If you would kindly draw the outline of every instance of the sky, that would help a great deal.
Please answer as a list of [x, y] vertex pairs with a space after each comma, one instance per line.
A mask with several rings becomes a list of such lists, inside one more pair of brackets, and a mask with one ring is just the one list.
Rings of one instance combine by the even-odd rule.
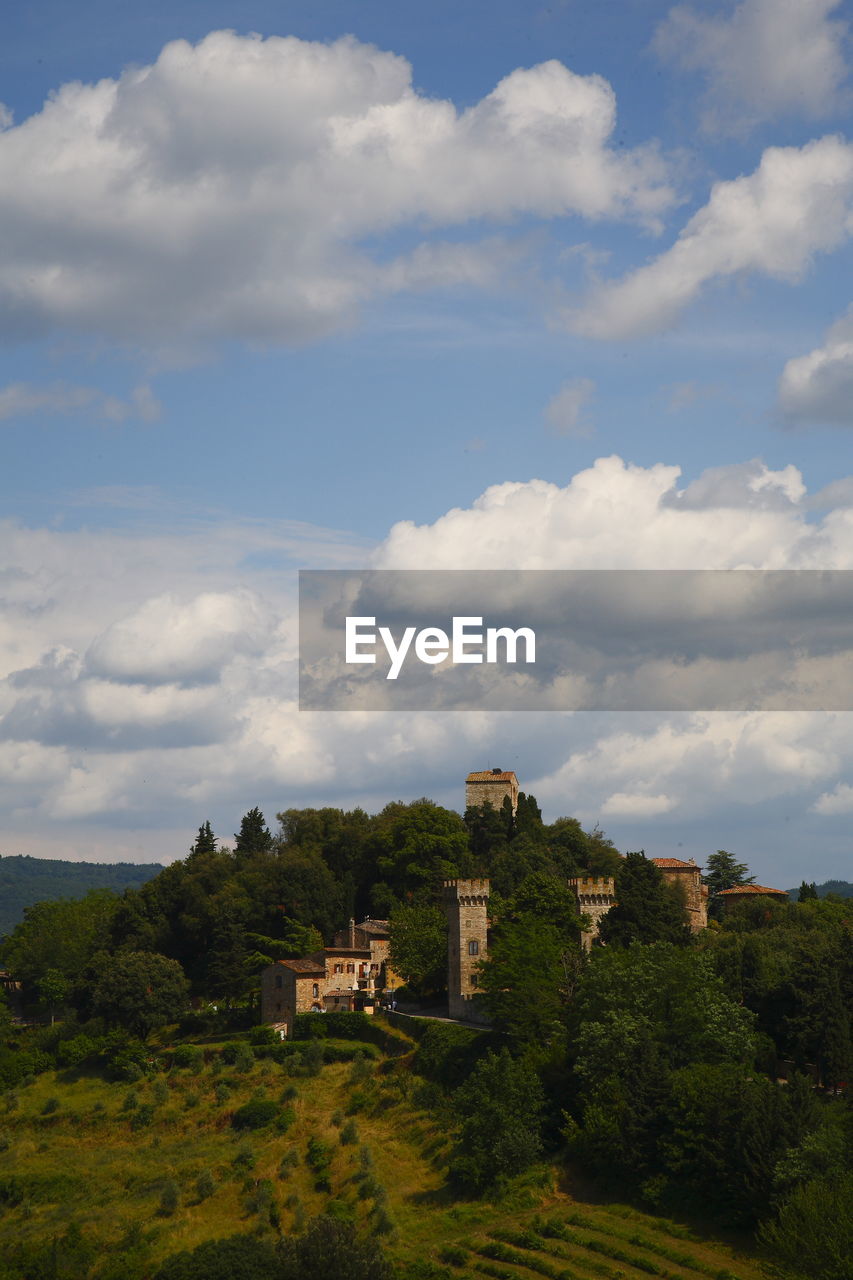
[[514, 769], [550, 820], [568, 814], [602, 828], [620, 848], [702, 859], [725, 847], [774, 887], [853, 874], [853, 718], [850, 713], [299, 712], [296, 702], [298, 568], [713, 569], [853, 569], [853, 165], [850, 6], [834, 0], [603, 0], [299, 3], [152, 0], [147, 6], [16, 0], [4, 13], [0, 75], [0, 853], [97, 860], [167, 861], [184, 855], [203, 820], [228, 841], [246, 810], [325, 804], [371, 809], [424, 795], [461, 809], [465, 773], [493, 765]]

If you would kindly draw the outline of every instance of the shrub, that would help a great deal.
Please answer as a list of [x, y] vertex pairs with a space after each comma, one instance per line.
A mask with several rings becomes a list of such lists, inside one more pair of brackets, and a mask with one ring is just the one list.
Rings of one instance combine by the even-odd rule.
[[204, 1056], [202, 1050], [193, 1045], [186, 1044], [176, 1046], [171, 1055], [171, 1064], [173, 1068], [186, 1069], [197, 1072], [203, 1068]]
[[55, 1097], [50, 1097], [45, 1102], [42, 1108], [42, 1115], [49, 1115], [59, 1111], [60, 1104], [59, 1099]]
[[101, 1050], [103, 1041], [95, 1039], [85, 1034], [80, 1034], [60, 1043], [57, 1049], [57, 1059], [60, 1065], [69, 1069], [76, 1067], [85, 1061], [92, 1058]]
[[215, 1182], [212, 1174], [209, 1169], [204, 1169], [196, 1181], [196, 1193], [199, 1201], [207, 1200], [215, 1191]]
[[177, 1184], [174, 1179], [168, 1179], [163, 1185], [161, 1192], [158, 1213], [161, 1216], [169, 1216], [175, 1213], [179, 1204], [179, 1189]]
[[253, 1170], [257, 1161], [257, 1156], [248, 1144], [243, 1144], [237, 1150], [232, 1160], [232, 1164], [235, 1169]]
[[143, 1103], [134, 1112], [131, 1119], [131, 1131], [137, 1131], [150, 1125], [153, 1119], [155, 1109], [153, 1103]]
[[153, 1100], [157, 1105], [161, 1105], [167, 1102], [169, 1098], [169, 1089], [165, 1082], [161, 1080], [156, 1080], [152, 1088], [152, 1096]]
[[350, 1119], [343, 1127], [340, 1134], [340, 1141], [342, 1145], [355, 1144], [358, 1140], [358, 1130], [354, 1120]]
[[258, 1099], [253, 1099], [239, 1108], [232, 1117], [232, 1124], [235, 1129], [242, 1130], [252, 1130], [262, 1128], [272, 1123], [279, 1115], [280, 1109], [277, 1102]]
[[268, 1025], [254, 1026], [250, 1031], [248, 1038], [250, 1044], [257, 1046], [263, 1046], [272, 1045], [280, 1043], [280, 1037], [273, 1027]]

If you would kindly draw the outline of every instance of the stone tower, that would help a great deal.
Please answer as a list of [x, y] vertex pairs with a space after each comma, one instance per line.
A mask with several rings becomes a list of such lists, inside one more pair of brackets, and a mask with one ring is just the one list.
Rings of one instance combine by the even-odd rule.
[[598, 932], [600, 920], [616, 904], [615, 889], [615, 880], [611, 877], [599, 877], [593, 878], [578, 877], [569, 879], [568, 884], [575, 894], [580, 912], [591, 918], [590, 928], [581, 933], [581, 942], [584, 949], [589, 950]]
[[444, 880], [442, 902], [448, 923], [448, 1000], [450, 1017], [468, 1020], [479, 1020], [477, 965], [487, 956], [488, 912], [490, 883], [488, 879]]
[[494, 768], [489, 770], [469, 773], [466, 779], [466, 807], [479, 807], [488, 802], [496, 810], [500, 810], [506, 797], [510, 799], [513, 815], [516, 812], [519, 792], [518, 778], [514, 772]]

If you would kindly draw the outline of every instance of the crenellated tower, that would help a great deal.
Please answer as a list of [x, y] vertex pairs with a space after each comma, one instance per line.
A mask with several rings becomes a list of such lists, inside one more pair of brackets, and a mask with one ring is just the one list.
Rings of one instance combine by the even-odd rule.
[[611, 877], [576, 877], [568, 880], [568, 885], [574, 892], [580, 912], [591, 919], [590, 927], [581, 933], [581, 942], [584, 949], [589, 950], [598, 932], [600, 921], [616, 903], [615, 888], [615, 880]]
[[488, 916], [490, 883], [488, 879], [458, 879], [443, 881], [442, 905], [448, 922], [448, 1001], [450, 1017], [468, 1020], [478, 1020], [478, 965], [487, 956], [488, 938]]

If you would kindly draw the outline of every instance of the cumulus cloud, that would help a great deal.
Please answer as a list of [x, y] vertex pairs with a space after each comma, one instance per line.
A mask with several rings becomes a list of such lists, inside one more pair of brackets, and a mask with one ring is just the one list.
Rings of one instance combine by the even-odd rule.
[[595, 392], [595, 382], [588, 378], [578, 378], [565, 383], [547, 405], [544, 412], [545, 418], [551, 429], [556, 435], [585, 437], [592, 434], [593, 428], [583, 412]]
[[[163, 529], [155, 536], [143, 527], [74, 532], [2, 526], [6, 566], [0, 578], [0, 800], [6, 829], [3, 852], [50, 851], [46, 832], [60, 833], [77, 855], [110, 857], [117, 848], [139, 857], [139, 831], [146, 831], [144, 856], [181, 854], [205, 816], [225, 835], [255, 803], [271, 815], [290, 804], [382, 804], [427, 793], [458, 806], [463, 773], [492, 758], [516, 768], [547, 811], [603, 821], [616, 840], [638, 848], [648, 833], [704, 820], [707, 830], [757, 814], [767, 823], [787, 800], [800, 814], [796, 850], [834, 820], [833, 795], [853, 777], [853, 734], [849, 716], [803, 713], [747, 715], [546, 713], [299, 713], [296, 708], [295, 575], [266, 565], [358, 566], [368, 553], [334, 532], [256, 523]], [[682, 485], [676, 466], [638, 467], [610, 457], [575, 475], [563, 486], [537, 481], [493, 486], [468, 508], [447, 512], [428, 526], [395, 525], [373, 559], [381, 567], [682, 568], [853, 568], [853, 516], [848, 505], [828, 506], [816, 517], [797, 471], [751, 462]], [[840, 830], [835, 848], [838, 869], [849, 846]], [[770, 861], [760, 877], [776, 884]]]
[[644, 468], [612, 455], [577, 473], [564, 487], [541, 480], [505, 483], [489, 487], [469, 508], [453, 509], [428, 526], [399, 521], [373, 556], [374, 568], [459, 568], [461, 547], [466, 568], [580, 569], [837, 568], [853, 567], [853, 529], [830, 513], [822, 525], [811, 524], [801, 475], [794, 466], [772, 471], [759, 461], [715, 469], [679, 490], [680, 467], [660, 463]]
[[714, 184], [708, 203], [691, 218], [672, 247], [651, 262], [619, 280], [598, 286], [580, 309], [565, 313], [566, 324], [582, 334], [607, 339], [643, 336], [666, 328], [710, 281], [752, 271], [793, 284], [801, 278], [816, 255], [838, 249], [853, 233], [853, 145], [831, 135], [800, 147], [773, 147], [765, 150], [758, 168], [751, 174]]
[[822, 423], [853, 427], [853, 307], [830, 328], [823, 345], [804, 355], [790, 359], [783, 369], [778, 388], [778, 407], [783, 417], [790, 422], [799, 424]]
[[93, 416], [112, 422], [120, 422], [132, 417], [147, 421], [156, 420], [160, 414], [161, 406], [146, 383], [133, 389], [127, 401], [91, 387], [60, 383], [47, 386], [38, 386], [17, 381], [0, 388], [0, 420], [13, 419], [34, 413], [59, 414], [78, 413], [87, 409]]
[[758, 122], [791, 112], [810, 118], [823, 117], [840, 105], [841, 91], [847, 76], [844, 53], [848, 24], [830, 16], [841, 8], [841, 0], [743, 0], [730, 14], [706, 16], [683, 4], [673, 8], [656, 32], [653, 47], [664, 60], [690, 72], [702, 72], [708, 81], [702, 122], [707, 130], [739, 134]]
[[[65, 83], [33, 117], [0, 132], [0, 307], [9, 336], [37, 334], [53, 327], [158, 342], [177, 335], [206, 338], [224, 335], [300, 343], [344, 324], [364, 299], [401, 289], [487, 282], [501, 264], [501, 243], [432, 246], [431, 229], [484, 219], [510, 221], [521, 217], [629, 218], [653, 226], [674, 197], [662, 162], [653, 147], [626, 152], [609, 146], [615, 123], [615, 94], [602, 77], [577, 75], [555, 60], [512, 72], [480, 101], [463, 110], [414, 90], [407, 60], [348, 37], [329, 44], [216, 31], [194, 45], [180, 39], [165, 46], [155, 63], [94, 84]], [[388, 263], [364, 248], [366, 238], [403, 226], [422, 230], [425, 246]]]

